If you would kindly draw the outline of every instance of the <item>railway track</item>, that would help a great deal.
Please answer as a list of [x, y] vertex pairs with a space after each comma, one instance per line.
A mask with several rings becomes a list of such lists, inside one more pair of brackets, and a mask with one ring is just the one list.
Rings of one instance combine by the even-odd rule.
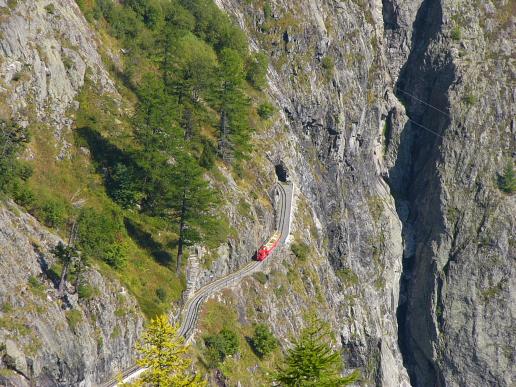
[[[223, 289], [236, 284], [246, 277], [261, 269], [265, 262], [251, 261], [240, 269], [224, 277], [207, 284], [197, 290], [194, 294], [185, 304], [182, 310], [181, 317], [182, 322], [178, 332], [188, 342], [194, 333], [202, 305], [209, 296]], [[276, 230], [280, 230], [281, 234], [280, 240], [280, 244], [284, 244], [290, 232], [290, 227], [292, 192], [293, 188], [292, 184], [285, 186], [278, 182], [275, 187], [279, 196], [276, 214]], [[146, 369], [135, 365], [122, 372], [122, 381], [127, 382], [133, 380]], [[108, 382], [101, 385], [103, 387], [113, 387], [117, 385], [118, 381], [113, 379]], [[273, 256], [277, 249], [270, 254]]]

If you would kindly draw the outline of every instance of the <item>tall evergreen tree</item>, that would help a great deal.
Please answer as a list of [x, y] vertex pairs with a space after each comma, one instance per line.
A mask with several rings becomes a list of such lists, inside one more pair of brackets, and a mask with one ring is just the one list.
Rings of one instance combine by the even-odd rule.
[[250, 137], [250, 130], [248, 120], [249, 106], [249, 102], [243, 90], [243, 82], [245, 77], [243, 60], [237, 51], [228, 48], [221, 51], [219, 56], [220, 64], [215, 87], [213, 89], [212, 101], [220, 116], [219, 135], [219, 150], [224, 160], [229, 161], [234, 157], [239, 158], [243, 157], [249, 149]]
[[503, 191], [510, 194], [516, 191], [516, 174], [515, 174], [512, 160], [509, 160], [506, 165], [504, 169], [503, 175], [502, 175], [500, 187]]
[[177, 328], [170, 324], [166, 316], [162, 315], [152, 319], [136, 348], [141, 357], [137, 362], [139, 366], [147, 368], [143, 373], [141, 378], [146, 386], [165, 387], [202, 387], [207, 385], [198, 375], [190, 373], [191, 361], [188, 357], [188, 349], [184, 344], [183, 338], [178, 335]]
[[358, 380], [360, 372], [356, 371], [347, 376], [341, 376], [342, 365], [340, 354], [331, 348], [331, 339], [332, 335], [328, 325], [315, 318], [312, 318], [309, 326], [301, 331], [300, 337], [294, 343], [294, 347], [289, 349], [283, 363], [278, 366], [276, 372], [273, 376], [274, 381], [282, 386], [309, 387], [335, 387], [348, 385]]
[[78, 253], [74, 246], [69, 245], [65, 246], [61, 240], [51, 251], [53, 255], [57, 258], [62, 265], [62, 269], [59, 283], [58, 288], [58, 293], [61, 297], [64, 293], [64, 289], [68, 274], [71, 266], [78, 257]]
[[179, 223], [179, 233], [176, 268], [179, 273], [184, 252], [184, 247], [192, 244], [200, 240], [202, 236], [212, 224], [212, 218], [211, 213], [214, 208], [216, 201], [215, 192], [210, 188], [203, 175], [203, 171], [195, 159], [186, 153], [177, 155], [172, 173], [172, 177], [173, 185], [168, 193], [163, 199], [166, 201], [165, 206], [171, 208], [173, 211], [171, 215]]

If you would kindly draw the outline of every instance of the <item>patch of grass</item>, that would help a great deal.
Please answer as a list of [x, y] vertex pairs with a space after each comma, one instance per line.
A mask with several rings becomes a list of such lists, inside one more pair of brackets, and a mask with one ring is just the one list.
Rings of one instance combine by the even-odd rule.
[[21, 319], [10, 315], [6, 316], [0, 318], [0, 328], [2, 328], [17, 336], [25, 336], [30, 335], [31, 331], [30, 327], [26, 324], [24, 319]]
[[303, 242], [293, 242], [291, 246], [291, 250], [294, 254], [299, 260], [304, 262], [307, 261], [310, 253], [310, 249], [308, 245]]
[[[274, 349], [269, 355], [261, 359], [253, 349], [251, 339], [254, 334], [254, 325], [250, 323], [241, 324], [234, 304], [234, 300], [229, 292], [224, 292], [223, 297], [224, 302], [218, 302], [215, 300], [209, 300], [204, 304], [199, 321], [199, 327], [207, 336], [216, 335], [225, 328], [232, 331], [236, 334], [239, 344], [237, 356], [226, 357], [218, 367], [229, 380], [230, 385], [236, 385], [237, 381], [242, 385], [248, 387], [260, 387], [268, 384], [267, 371], [271, 369], [281, 356], [281, 352], [279, 348]], [[206, 348], [202, 343], [198, 343], [193, 349], [200, 362], [198, 366], [208, 370], [206, 363], [208, 359], [205, 358]]]
[[359, 279], [356, 273], [350, 268], [349, 268], [343, 267], [345, 268], [338, 269], [336, 272], [337, 277], [347, 286], [353, 286], [358, 284], [359, 280]]
[[62, 62], [66, 70], [69, 70], [73, 68], [74, 67], [74, 63], [72, 59], [66, 56], [62, 56]]
[[7, 313], [7, 314], [12, 312], [14, 308], [13, 308], [12, 304], [8, 302], [4, 302], [2, 305], [1, 309], [3, 313]]
[[36, 276], [31, 275], [28, 280], [29, 286], [30, 289], [32, 293], [42, 298], [45, 294], [45, 287]]
[[324, 71], [325, 78], [329, 81], [333, 77], [335, 65], [335, 61], [333, 57], [326, 55], [328, 56], [323, 57], [321, 64]]
[[121, 336], [121, 330], [119, 326], [117, 324], [113, 329], [113, 330], [111, 334], [111, 339], [115, 339]]
[[257, 280], [257, 281], [263, 285], [267, 282], [267, 276], [265, 273], [261, 272], [257, 272], [253, 274], [253, 278]]
[[266, 120], [270, 118], [274, 115], [275, 111], [275, 110], [274, 106], [270, 103], [269, 102], [265, 102], [260, 104], [257, 110], [258, 115], [261, 119]]
[[120, 318], [124, 317], [127, 313], [127, 311], [124, 307], [120, 307], [115, 310], [114, 315], [119, 318]]
[[461, 99], [469, 106], [473, 106], [477, 101], [477, 97], [473, 94], [467, 94]]
[[456, 41], [460, 41], [462, 37], [462, 32], [460, 26], [456, 26], [452, 29], [451, 34], [451, 38]]
[[248, 202], [242, 199], [241, 199], [238, 204], [237, 209], [239, 215], [245, 218], [252, 219], [252, 212], [251, 207]]
[[83, 284], [85, 285], [80, 285], [78, 289], [78, 295], [80, 299], [85, 300], [89, 300], [94, 298], [98, 296], [99, 294], [99, 290], [94, 287], [88, 284]]
[[66, 319], [70, 328], [73, 332], [75, 332], [77, 327], [82, 321], [82, 315], [80, 311], [75, 309], [70, 310], [65, 312]]
[[376, 223], [379, 221], [383, 212], [383, 208], [384, 208], [382, 199], [378, 196], [370, 196], [367, 201], [368, 206], [371, 216]]
[[54, 15], [55, 13], [55, 8], [54, 4], [51, 3], [44, 7], [44, 8], [48, 14]]

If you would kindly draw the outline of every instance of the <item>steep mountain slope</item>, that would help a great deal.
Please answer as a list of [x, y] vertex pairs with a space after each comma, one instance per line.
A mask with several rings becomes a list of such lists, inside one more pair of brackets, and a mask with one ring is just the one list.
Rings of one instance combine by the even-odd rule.
[[[220, 0], [218, 4], [234, 14], [251, 36], [255, 45], [272, 55], [271, 92], [285, 113], [285, 120], [302, 149], [300, 157], [288, 160], [283, 142], [277, 146], [278, 157], [285, 157], [317, 214], [327, 241], [328, 260], [334, 271], [350, 266], [358, 275], [358, 296], [352, 307], [332, 303], [345, 347], [351, 349], [352, 365], [365, 366], [365, 360], [378, 359], [376, 383], [380, 385], [399, 385], [404, 370], [386, 365], [399, 352], [388, 341], [397, 325], [394, 315], [397, 309], [400, 348], [413, 385], [510, 385], [514, 354], [513, 326], [514, 240], [514, 197], [502, 194], [495, 183], [507, 160], [513, 160], [515, 147], [514, 98], [510, 85], [514, 83], [514, 61], [511, 54], [514, 31], [514, 7], [507, 1], [485, 4], [455, 1], [291, 2], [272, 1], [253, 5], [238, 1]], [[338, 288], [324, 277], [323, 284], [334, 297]], [[401, 294], [398, 290], [399, 266], [403, 255]], [[357, 331], [348, 331], [356, 323]], [[388, 182], [390, 190], [380, 180]]]
[[[256, 247], [273, 229], [273, 210], [266, 192], [285, 168], [296, 187], [295, 216], [289, 246], [281, 249], [266, 265], [265, 276], [255, 276], [211, 299], [201, 316], [196, 347], [202, 349], [201, 332], [215, 332], [229, 321], [244, 339], [254, 322], [267, 321], [284, 348], [304, 324], [306, 312], [315, 311], [333, 325], [348, 368], [360, 368], [364, 384], [381, 386], [484, 385], [510, 386], [514, 367], [514, 310], [515, 198], [498, 190], [497, 180], [508, 160], [513, 161], [516, 135], [514, 83], [514, 5], [509, 1], [405, 0], [341, 1], [326, 0], [272, 1], [215, 0], [219, 6], [238, 21], [254, 50], [263, 50], [270, 58], [267, 91], [279, 110], [271, 125], [254, 134], [255, 151], [240, 177], [221, 164], [211, 182], [224, 193], [223, 209], [234, 231], [227, 242], [199, 257], [191, 255], [187, 269], [188, 292], [249, 262]], [[5, 382], [25, 386], [32, 377], [40, 385], [93, 385], [131, 363], [134, 340], [140, 332], [143, 319], [137, 302], [102, 265], [89, 270], [86, 277], [100, 292], [88, 301], [69, 296], [71, 306], [60, 303], [48, 272], [54, 262], [49, 250], [59, 239], [16, 206], [7, 202], [0, 212], [0, 280], [0, 339]], [[120, 131], [120, 119], [131, 114], [127, 97], [106, 69], [99, 50], [116, 63], [121, 59], [97, 42], [113, 42], [95, 33], [72, 0], [0, 1], [0, 116], [29, 126], [37, 139], [48, 138], [59, 163], [72, 159], [85, 166], [91, 162], [89, 150], [74, 143], [74, 113], [81, 88], [90, 81], [99, 95], [108, 95], [116, 113], [107, 112], [114, 131]], [[230, 385], [263, 385], [265, 374], [276, 358], [261, 363], [249, 350], [242, 350], [242, 357], [228, 360], [220, 367]], [[24, 157], [37, 163], [44, 152], [30, 144]], [[77, 326], [69, 311], [73, 309], [81, 314]], [[80, 102], [98, 98], [90, 91]], [[181, 280], [166, 271], [175, 285]], [[213, 382], [224, 378], [217, 372]]]

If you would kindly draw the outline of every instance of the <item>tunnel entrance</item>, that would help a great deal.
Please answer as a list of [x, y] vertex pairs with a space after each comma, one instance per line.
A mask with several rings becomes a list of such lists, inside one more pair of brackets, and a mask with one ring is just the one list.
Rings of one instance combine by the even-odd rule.
[[285, 166], [283, 162], [281, 162], [275, 165], [275, 170], [278, 180], [282, 182], [287, 182], [289, 178], [288, 170], [286, 166]]

